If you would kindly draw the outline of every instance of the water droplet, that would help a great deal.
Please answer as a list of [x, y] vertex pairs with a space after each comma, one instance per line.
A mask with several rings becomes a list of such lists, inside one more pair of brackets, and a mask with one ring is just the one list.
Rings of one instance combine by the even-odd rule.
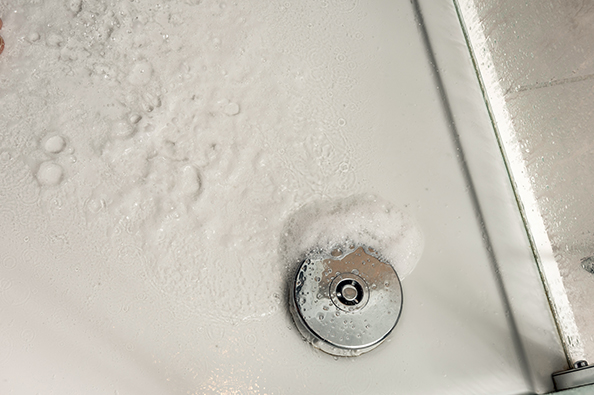
[[48, 45], [53, 47], [57, 47], [61, 46], [64, 41], [63, 37], [54, 33], [53, 33], [48, 36], [46, 41]]
[[27, 39], [30, 42], [35, 42], [39, 40], [40, 38], [40, 34], [34, 31], [28, 34]]
[[229, 102], [224, 108], [224, 111], [226, 115], [232, 116], [236, 115], [240, 112], [240, 108], [238, 104], [233, 102]]
[[143, 118], [138, 114], [131, 114], [129, 117], [129, 122], [132, 124], [136, 124]]
[[102, 210], [105, 206], [105, 201], [102, 199], [92, 199], [88, 201], [87, 206], [87, 207], [90, 212], [95, 214]]
[[60, 136], [59, 135], [55, 135], [50, 137], [45, 141], [44, 148], [47, 152], [52, 153], [57, 153], [61, 152], [64, 148], [66, 144], [64, 139]]
[[112, 125], [111, 135], [115, 138], [121, 139], [125, 139], [131, 137], [135, 133], [136, 129], [133, 125], [125, 121], [117, 121]]
[[63, 174], [63, 170], [61, 166], [55, 163], [47, 161], [41, 164], [37, 173], [37, 178], [39, 182], [43, 185], [57, 185], [62, 179]]
[[324, 319], [324, 314], [319, 313], [321, 314], [318, 315], [318, 319], [321, 321], [325, 320]]

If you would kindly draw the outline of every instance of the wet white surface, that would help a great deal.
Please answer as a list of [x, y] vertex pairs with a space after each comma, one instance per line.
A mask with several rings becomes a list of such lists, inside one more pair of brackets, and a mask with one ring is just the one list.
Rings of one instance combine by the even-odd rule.
[[[0, 167], [3, 175], [0, 186], [0, 315], [0, 392], [123, 393], [354, 393], [459, 394], [522, 393], [534, 389], [526, 375], [509, 318], [452, 137], [411, 3], [342, 1], [221, 3], [213, 1], [80, 3], [0, 3], [6, 49], [0, 58]], [[305, 203], [342, 198], [361, 192], [371, 192], [408, 211], [425, 235], [425, 249], [415, 270], [403, 281], [404, 309], [400, 322], [387, 342], [366, 356], [336, 360], [303, 342], [287, 312], [286, 280], [290, 276], [279, 252], [280, 237], [287, 218]], [[447, 6], [442, 28], [459, 29], [451, 6]], [[456, 39], [452, 59], [457, 59], [462, 41]], [[556, 360], [555, 352], [545, 351], [541, 354]], [[52, 139], [60, 135], [63, 148]]]

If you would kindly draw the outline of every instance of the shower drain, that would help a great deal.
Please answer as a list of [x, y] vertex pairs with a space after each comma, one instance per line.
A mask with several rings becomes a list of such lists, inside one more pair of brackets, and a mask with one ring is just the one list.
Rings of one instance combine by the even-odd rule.
[[352, 246], [345, 251], [337, 249], [328, 254], [323, 252], [312, 253], [300, 266], [291, 289], [290, 308], [295, 323], [302, 335], [316, 347], [327, 353], [338, 356], [355, 356], [370, 351], [382, 343], [395, 326], [400, 316], [402, 305], [402, 292], [399, 279], [393, 267], [381, 261], [375, 250], [361, 246]]

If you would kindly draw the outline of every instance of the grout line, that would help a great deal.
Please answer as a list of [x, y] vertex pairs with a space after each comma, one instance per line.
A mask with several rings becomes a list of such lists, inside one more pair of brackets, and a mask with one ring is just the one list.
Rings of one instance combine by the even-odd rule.
[[571, 77], [558, 80], [554, 80], [546, 82], [538, 83], [527, 85], [522, 85], [517, 87], [512, 91], [517, 93], [527, 91], [549, 87], [554, 86], [584, 81], [594, 79], [594, 74], [587, 74], [589, 75], [581, 76]]

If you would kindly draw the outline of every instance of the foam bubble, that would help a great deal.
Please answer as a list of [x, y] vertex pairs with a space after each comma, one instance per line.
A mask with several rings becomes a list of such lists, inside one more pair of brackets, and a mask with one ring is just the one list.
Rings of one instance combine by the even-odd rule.
[[224, 113], [230, 116], [237, 115], [240, 111], [239, 105], [237, 103], [231, 102], [224, 107]]
[[116, 121], [113, 125], [111, 130], [111, 134], [114, 138], [121, 139], [125, 139], [131, 137], [135, 133], [136, 129], [133, 125], [125, 121]]
[[390, 202], [372, 195], [356, 195], [344, 199], [316, 201], [301, 208], [287, 220], [281, 238], [281, 252], [287, 265], [299, 264], [309, 252], [316, 250], [331, 251], [340, 246], [347, 246], [351, 244], [362, 245], [375, 249], [385, 261], [393, 265], [400, 278], [404, 278], [412, 272], [421, 256], [424, 244], [424, 237], [415, 220], [407, 213], [394, 207]]
[[195, 167], [190, 165], [186, 165], [181, 169], [181, 173], [179, 178], [179, 182], [181, 190], [185, 193], [189, 195], [195, 195], [199, 194], [201, 187], [201, 183], [200, 176], [198, 171]]
[[76, 15], [77, 14], [81, 11], [82, 7], [82, 0], [66, 0], [65, 5], [72, 13]]
[[41, 163], [37, 173], [37, 178], [39, 182], [43, 185], [57, 185], [62, 180], [63, 174], [63, 170], [61, 166], [51, 161]]
[[129, 116], [129, 120], [131, 124], [136, 124], [142, 119], [141, 115], [134, 113]]
[[62, 45], [64, 41], [63, 37], [57, 34], [53, 33], [52, 33], [47, 37], [46, 41], [48, 45], [52, 47], [58, 47]]
[[28, 34], [27, 39], [30, 42], [37, 42], [40, 38], [40, 36], [38, 32], [33, 31]]
[[50, 137], [46, 140], [44, 144], [44, 148], [47, 152], [54, 153], [58, 153], [62, 151], [65, 147], [66, 144], [64, 138], [58, 135], [55, 135]]

